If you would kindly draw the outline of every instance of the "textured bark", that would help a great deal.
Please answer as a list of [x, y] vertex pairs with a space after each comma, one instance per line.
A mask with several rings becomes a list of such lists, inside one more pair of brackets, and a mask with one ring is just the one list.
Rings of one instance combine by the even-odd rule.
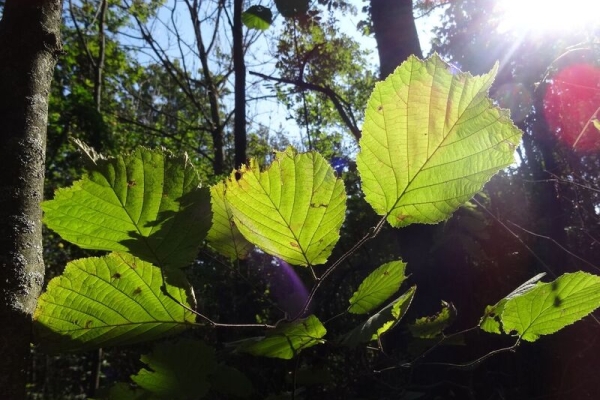
[[60, 32], [62, 0], [7, 0], [0, 26], [0, 294], [0, 392], [5, 399], [24, 399], [32, 331], [32, 317], [43, 282], [44, 270], [42, 247], [41, 203], [43, 189], [48, 99], [54, 66], [61, 49]]
[[371, 0], [371, 15], [375, 37], [377, 43], [380, 62], [380, 75], [383, 80], [386, 77], [391, 73], [404, 61], [412, 54], [422, 58], [422, 53], [414, 20], [412, 0]]

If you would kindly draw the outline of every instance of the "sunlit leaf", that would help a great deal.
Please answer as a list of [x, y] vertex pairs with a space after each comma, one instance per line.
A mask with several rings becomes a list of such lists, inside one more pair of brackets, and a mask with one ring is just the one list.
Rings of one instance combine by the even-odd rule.
[[242, 21], [244, 25], [251, 29], [265, 30], [269, 28], [272, 22], [273, 16], [271, 10], [267, 7], [262, 6], [258, 5], [254, 5], [249, 8], [244, 12], [242, 14]]
[[345, 216], [346, 198], [343, 182], [335, 177], [333, 170], [322, 156], [314, 152], [298, 154], [289, 147], [285, 152], [276, 152], [276, 159], [266, 171], [260, 172], [256, 162], [251, 160], [249, 167], [244, 166], [237, 173], [240, 179], [236, 180], [235, 173], [231, 176], [226, 188], [226, 198], [233, 213], [235, 225], [247, 239], [269, 254], [276, 256], [293, 265], [313, 265], [322, 264], [326, 262], [339, 238], [339, 231]]
[[397, 324], [405, 314], [410, 306], [416, 290], [416, 286], [413, 286], [401, 296], [385, 307], [380, 311], [372, 316], [366, 321], [344, 336], [341, 341], [342, 346], [354, 347], [361, 343], [366, 343], [379, 338], [384, 333]]
[[152, 353], [141, 356], [141, 361], [151, 369], [141, 369], [137, 375], [130, 377], [137, 385], [161, 399], [198, 399], [204, 397], [208, 392], [210, 388], [209, 376], [216, 367], [216, 361], [215, 350], [202, 342], [184, 339], [175, 343], [162, 343], [155, 346]]
[[258, 356], [262, 356], [275, 358], [290, 359], [297, 355], [300, 351], [318, 344], [323, 343], [322, 337], [326, 334], [326, 329], [316, 316], [312, 315], [307, 318], [289, 323], [282, 323], [276, 329], [269, 331], [265, 337], [259, 339], [246, 342], [238, 350]]
[[385, 215], [392, 226], [400, 227], [415, 223], [433, 224], [446, 219], [461, 205], [474, 196], [497, 171], [513, 162], [515, 148], [520, 141], [521, 133], [511, 121], [507, 112], [494, 106], [487, 93], [496, 73], [497, 66], [487, 75], [473, 77], [466, 73], [456, 73], [435, 54], [424, 62], [412, 56], [384, 81], [377, 84], [368, 103], [357, 162], [366, 199], [379, 215]]
[[382, 265], [370, 274], [360, 285], [358, 289], [349, 300], [350, 304], [348, 311], [357, 314], [364, 314], [369, 312], [380, 305], [398, 290], [405, 278], [404, 274], [405, 270], [406, 264], [401, 261], [394, 261]]
[[430, 339], [438, 337], [456, 318], [457, 312], [453, 304], [442, 301], [442, 309], [436, 314], [432, 316], [424, 317], [417, 319], [414, 324], [409, 325], [409, 329], [415, 338]]
[[546, 273], [540, 273], [530, 279], [522, 284], [512, 292], [493, 306], [486, 306], [485, 313], [481, 320], [479, 325], [481, 329], [489, 333], [502, 334], [501, 316], [504, 311], [504, 307], [507, 301], [513, 298], [524, 294], [533, 289], [536, 283], [546, 275]]
[[210, 187], [212, 212], [212, 225], [207, 236], [207, 240], [210, 246], [220, 253], [232, 259], [244, 259], [252, 249], [253, 245], [244, 238], [237, 228], [233, 220], [233, 215], [229, 206], [225, 198], [225, 184], [221, 182]]
[[128, 344], [151, 340], [181, 332], [189, 327], [195, 320], [194, 314], [181, 306], [194, 307], [192, 289], [181, 271], [175, 270], [165, 271], [168, 284], [167, 289], [171, 298], [165, 295], [161, 289], [163, 282], [161, 269], [125, 253], [113, 253], [104, 257], [81, 259], [68, 263], [63, 274], [51, 280], [45, 293], [39, 298], [34, 317], [36, 330], [40, 344], [46, 351], [74, 351], [100, 347]]
[[187, 157], [175, 157], [164, 151], [154, 151], [141, 148], [130, 154], [107, 160], [98, 159], [84, 178], [76, 182], [70, 188], [58, 189], [53, 200], [43, 202], [44, 221], [49, 228], [55, 231], [64, 239], [87, 249], [128, 252], [157, 266], [176, 268], [190, 264], [197, 254], [197, 250], [211, 224], [210, 197], [208, 189], [201, 189], [198, 176]]
[[588, 315], [600, 306], [600, 276], [594, 275], [582, 272], [564, 274], [553, 282], [547, 283], [539, 283], [526, 293], [513, 297], [506, 302], [501, 318], [503, 328], [506, 333], [516, 332], [521, 338], [527, 341], [536, 341], [540, 336], [553, 333], [575, 322]]

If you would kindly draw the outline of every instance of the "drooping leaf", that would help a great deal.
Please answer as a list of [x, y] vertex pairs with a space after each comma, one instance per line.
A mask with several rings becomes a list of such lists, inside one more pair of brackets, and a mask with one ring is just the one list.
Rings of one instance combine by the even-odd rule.
[[432, 316], [420, 318], [416, 320], [414, 324], [408, 325], [413, 337], [425, 339], [432, 339], [437, 337], [455, 320], [457, 313], [456, 309], [452, 303], [442, 301], [442, 309], [436, 314]]
[[506, 302], [501, 318], [503, 328], [506, 333], [516, 332], [521, 338], [527, 341], [536, 341], [540, 336], [553, 333], [575, 322], [588, 315], [600, 306], [600, 276], [594, 275], [582, 272], [564, 274], [553, 282], [547, 283], [539, 283], [533, 288], [524, 294], [513, 297]]
[[348, 347], [355, 347], [361, 343], [366, 343], [379, 338], [382, 334], [386, 332], [398, 323], [408, 310], [414, 296], [416, 289], [415, 285], [401, 296], [372, 316], [366, 321], [342, 337], [341, 344]]
[[163, 283], [162, 274], [159, 268], [125, 253], [113, 253], [104, 257], [81, 259], [68, 263], [63, 274], [51, 280], [45, 293], [39, 298], [34, 317], [38, 339], [43, 349], [54, 352], [83, 350], [93, 348], [129, 344], [152, 340], [181, 332], [195, 322], [195, 315], [181, 306], [194, 307], [192, 289], [182, 272], [178, 270], [165, 271], [168, 292], [173, 298], [166, 296], [161, 289]]
[[252, 382], [242, 373], [237, 369], [224, 365], [218, 365], [210, 376], [211, 390], [224, 394], [243, 398], [248, 397], [252, 394], [253, 390]]
[[321, 338], [326, 334], [326, 329], [316, 316], [312, 315], [307, 318], [289, 323], [282, 323], [276, 329], [269, 331], [265, 337], [255, 340], [244, 342], [238, 350], [258, 356], [287, 359], [291, 359], [295, 356], [302, 350], [324, 342]]
[[538, 281], [546, 275], [546, 273], [540, 273], [530, 279], [522, 284], [512, 292], [493, 306], [487, 306], [479, 325], [482, 330], [491, 333], [502, 334], [502, 326], [501, 316], [504, 311], [504, 307], [507, 301], [513, 298], [524, 294], [533, 289]]
[[293, 265], [315, 265], [325, 263], [339, 237], [339, 231], [345, 216], [346, 198], [343, 182], [335, 177], [333, 170], [322, 156], [314, 152], [298, 154], [291, 147], [285, 151], [276, 153], [276, 159], [266, 171], [260, 172], [256, 162], [252, 159], [249, 167], [245, 166], [236, 173], [242, 176], [237, 181], [233, 173], [226, 185], [226, 199], [231, 208], [236, 226], [247, 239], [269, 254], [276, 256]]
[[207, 240], [210, 246], [220, 253], [232, 259], [244, 259], [252, 249], [253, 245], [244, 238], [237, 228], [233, 220], [233, 215], [225, 197], [225, 184], [221, 182], [210, 187], [212, 211], [212, 224], [207, 236]]
[[186, 339], [173, 343], [162, 343], [155, 346], [152, 353], [141, 356], [141, 361], [151, 369], [141, 369], [137, 374], [130, 377], [137, 385], [161, 399], [198, 399], [204, 397], [208, 392], [210, 388], [209, 376], [216, 367], [216, 361], [215, 350], [204, 343], [200, 341]]
[[280, 14], [285, 18], [291, 18], [297, 16], [304, 15], [308, 11], [309, 5], [309, 0], [275, 0], [276, 7]]
[[209, 190], [199, 188], [200, 182], [197, 174], [187, 157], [175, 157], [163, 151], [140, 148], [131, 154], [107, 160], [98, 159], [83, 179], [76, 182], [69, 188], [59, 189], [52, 200], [43, 203], [44, 221], [49, 228], [55, 231], [64, 239], [86, 249], [128, 252], [157, 266], [174, 268], [183, 267], [191, 263], [197, 254], [197, 250], [210, 227], [211, 219]]
[[242, 21], [244, 25], [251, 29], [265, 30], [269, 28], [272, 22], [273, 16], [271, 10], [267, 7], [262, 6], [258, 5], [254, 5], [249, 8], [244, 12], [242, 14]]
[[405, 270], [406, 264], [401, 261], [394, 261], [382, 265], [370, 274], [360, 285], [358, 289], [349, 300], [350, 304], [348, 311], [355, 314], [365, 314], [369, 312], [380, 305], [398, 290], [405, 278], [404, 274]]
[[494, 106], [486, 94], [496, 73], [497, 66], [487, 75], [473, 77], [465, 72], [456, 74], [435, 54], [424, 62], [412, 56], [384, 81], [377, 84], [368, 103], [357, 162], [366, 199], [379, 215], [385, 215], [392, 226], [401, 227], [416, 223], [432, 224], [447, 219], [460, 205], [472, 198], [497, 171], [513, 162], [515, 146], [520, 142], [521, 133], [511, 121], [507, 112]]

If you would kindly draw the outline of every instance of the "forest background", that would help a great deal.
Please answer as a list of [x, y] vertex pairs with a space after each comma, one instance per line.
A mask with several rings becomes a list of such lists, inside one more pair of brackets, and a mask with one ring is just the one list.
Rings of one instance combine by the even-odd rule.
[[[441, 300], [452, 303], [459, 315], [447, 332], [457, 332], [475, 325], [485, 308], [537, 273], [546, 272], [552, 279], [567, 271], [599, 271], [598, 181], [600, 138], [596, 124], [600, 107], [599, 24], [583, 19], [567, 28], [541, 31], [507, 26], [497, 2], [484, 0], [428, 1], [370, 1], [359, 4], [340, 1], [287, 2], [298, 7], [285, 19], [274, 4], [261, 4], [275, 12], [274, 24], [264, 31], [243, 26], [243, 11], [256, 3], [229, 1], [44, 1], [2, 2], [3, 19], [0, 28], [1, 114], [5, 117], [17, 84], [8, 61], [11, 47], [31, 48], [33, 39], [53, 50], [45, 64], [56, 62], [48, 88], [44, 199], [81, 177], [84, 162], [70, 138], [78, 138], [105, 155], [118, 155], [138, 148], [163, 146], [177, 154], [186, 152], [207, 185], [218, 181], [253, 156], [266, 166], [272, 159], [272, 151], [293, 144], [297, 149], [320, 151], [345, 181], [349, 196], [348, 216], [335, 254], [351, 247], [377, 219], [360, 194], [354, 159], [367, 101], [377, 79], [386, 77], [411, 54], [423, 57], [414, 20], [437, 12], [442, 17], [433, 27], [432, 49], [459, 69], [481, 75], [499, 61], [501, 67], [490, 94], [500, 106], [510, 109], [513, 120], [525, 134], [516, 152], [516, 163], [493, 178], [471, 206], [459, 209], [449, 221], [433, 226], [414, 226], [398, 231], [384, 228], [378, 239], [351, 256], [324, 287], [316, 303], [320, 314], [332, 316], [365, 275], [384, 262], [402, 256], [419, 291], [404, 321], [438, 313]], [[470, 332], [453, 345], [437, 347], [420, 362], [405, 368], [387, 368], [426, 353], [410, 339], [410, 331], [401, 325], [386, 336], [378, 349], [362, 348], [346, 353], [315, 348], [290, 361], [240, 357], [233, 364], [251, 378], [254, 398], [468, 398], [481, 399], [598, 398], [598, 321], [589, 318], [563, 331], [512, 352], [503, 352], [469, 368], [456, 368], [509, 345], [509, 341]], [[146, 345], [73, 354], [47, 355], [31, 347], [30, 324], [2, 311], [3, 371], [26, 371], [15, 377], [2, 374], [16, 388], [26, 388], [28, 398], [56, 399], [96, 397], [115, 382], [125, 382], [142, 367], [138, 356], [150, 350]], [[282, 298], [286, 284], [270, 258], [258, 252], [233, 265], [203, 246], [193, 278], [203, 312], [224, 323], [278, 319], [290, 300]], [[94, 253], [74, 247], [50, 231], [44, 231], [45, 277], [35, 279], [39, 286], [61, 273], [68, 261]], [[376, 39], [379, 66], [372, 66], [373, 52], [339, 27], [347, 17], [358, 21], [357, 30]], [[236, 328], [199, 332], [199, 337], [220, 344], [240, 339]], [[2, 143], [3, 174], [17, 177], [9, 160], [15, 149]], [[7, 208], [3, 208], [3, 247], [13, 243]], [[43, 11], [45, 26], [37, 33], [38, 20], [28, 20], [27, 7]], [[0, 278], [4, 292], [20, 275], [4, 269]], [[60, 30], [62, 48], [46, 34]], [[353, 321], [349, 315], [335, 320], [340, 327]], [[40, 144], [36, 143], [32, 157], [39, 160]], [[40, 287], [28, 293], [34, 303]], [[263, 115], [279, 109], [280, 116]], [[28, 358], [17, 354], [25, 348]]]

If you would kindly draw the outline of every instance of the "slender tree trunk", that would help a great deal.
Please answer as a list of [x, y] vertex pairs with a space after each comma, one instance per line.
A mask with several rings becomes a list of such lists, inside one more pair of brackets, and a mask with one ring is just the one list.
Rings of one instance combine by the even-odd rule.
[[32, 335], [32, 316], [44, 277], [41, 216], [40, 203], [42, 199], [43, 189], [48, 99], [53, 72], [57, 57], [61, 53], [60, 34], [62, 0], [7, 0], [0, 26], [0, 260], [0, 391], [2, 399], [24, 399]]
[[371, 0], [371, 15], [375, 37], [377, 43], [380, 62], [380, 75], [382, 79], [386, 77], [391, 73], [404, 61], [412, 54], [422, 58], [422, 53], [419, 41], [413, 14], [413, 7], [412, 0]]
[[103, 71], [105, 62], [106, 46], [105, 26], [106, 22], [106, 15], [108, 7], [108, 0], [102, 0], [100, 7], [100, 11], [98, 19], [98, 40], [99, 52], [95, 63], [94, 80], [94, 100], [97, 111], [100, 112], [101, 108], [102, 87], [103, 79]]
[[234, 9], [232, 33], [233, 37], [233, 57], [235, 80], [235, 105], [234, 128], [235, 164], [235, 168], [239, 168], [242, 164], [246, 163], [246, 102], [245, 93], [246, 71], [244, 59], [243, 27], [242, 22], [243, 0], [234, 0]]
[[[196, 43], [201, 64], [201, 69], [207, 91], [210, 108], [210, 121], [209, 121], [213, 143], [213, 171], [215, 175], [220, 175], [225, 171], [224, 162], [224, 124], [221, 119], [219, 102], [217, 86], [209, 64], [209, 56], [205, 46], [202, 31], [201, 22], [202, 18], [199, 14], [200, 6], [201, 1], [195, 0], [191, 3], [186, 0], [194, 28]], [[225, 3], [219, 4], [220, 8]]]

